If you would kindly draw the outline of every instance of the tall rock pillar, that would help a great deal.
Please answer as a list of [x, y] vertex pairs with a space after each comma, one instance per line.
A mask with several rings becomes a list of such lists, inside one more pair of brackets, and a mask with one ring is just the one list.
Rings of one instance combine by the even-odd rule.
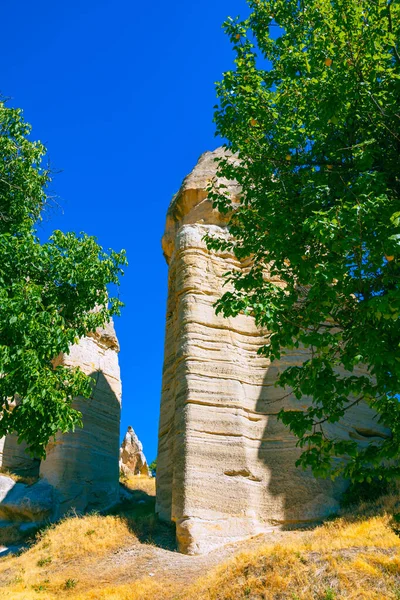
[[73, 433], [59, 434], [46, 448], [47, 456], [40, 464], [40, 476], [53, 485], [57, 493], [58, 517], [72, 509], [82, 512], [99, 509], [104, 509], [112, 505], [118, 500], [119, 486], [119, 440], [121, 397], [121, 383], [118, 359], [119, 346], [114, 329], [113, 324], [109, 323], [105, 328], [100, 328], [94, 333], [82, 339], [70, 349], [69, 353], [61, 357], [62, 364], [72, 367], [78, 367], [87, 374], [93, 376], [95, 383], [92, 399], [77, 398], [73, 406], [83, 414], [83, 429], [77, 428]]
[[[215, 175], [216, 167], [214, 159], [222, 154], [222, 149], [202, 155], [193, 171], [186, 178], [169, 207], [163, 248], [169, 267], [169, 282], [157, 473], [157, 510], [161, 519], [175, 522], [180, 551], [198, 554], [227, 542], [265, 531], [273, 524], [291, 524], [318, 520], [335, 511], [346, 483], [317, 480], [310, 473], [296, 469], [295, 462], [299, 454], [294, 436], [276, 419], [281, 407], [299, 407], [298, 401], [279, 388], [274, 387], [278, 372], [290, 364], [301, 364], [307, 356], [304, 350], [292, 352], [272, 364], [256, 351], [266, 341], [250, 317], [242, 315], [228, 319], [216, 315], [213, 305], [223, 292], [224, 275], [230, 268], [243, 268], [230, 253], [209, 253], [203, 238], [205, 234], [228, 235], [226, 223], [207, 199], [207, 181]], [[357, 422], [363, 431], [374, 415], [365, 405], [354, 411], [336, 427], [336, 434], [344, 439], [357, 434]], [[225, 182], [234, 198], [240, 191], [233, 182]]]

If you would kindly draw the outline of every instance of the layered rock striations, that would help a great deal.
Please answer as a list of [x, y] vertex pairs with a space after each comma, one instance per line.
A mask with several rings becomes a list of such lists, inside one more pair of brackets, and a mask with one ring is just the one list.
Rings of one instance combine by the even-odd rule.
[[72, 509], [82, 512], [108, 508], [117, 502], [119, 491], [119, 437], [122, 388], [118, 358], [119, 346], [113, 324], [110, 323], [87, 337], [83, 338], [58, 360], [70, 367], [78, 367], [84, 372], [94, 378], [94, 387], [92, 397], [88, 399], [77, 397], [74, 402], [74, 407], [82, 413], [83, 426], [70, 433], [58, 435], [46, 448], [46, 459], [40, 463], [40, 476], [53, 486], [56, 492], [57, 518]]
[[0, 439], [0, 470], [37, 480], [29, 486], [15, 482], [13, 478], [0, 475], [0, 542], [14, 542], [45, 522], [54, 521], [69, 511], [86, 512], [92, 510], [103, 510], [109, 508], [119, 500], [119, 440], [121, 397], [121, 383], [118, 359], [119, 346], [112, 321], [104, 327], [100, 328], [71, 347], [69, 353], [58, 357], [54, 363], [79, 368], [94, 379], [92, 398], [76, 398], [73, 406], [83, 414], [83, 428], [66, 434], [58, 434], [47, 446], [45, 459], [41, 461], [30, 456], [24, 443], [20, 444], [16, 435], [10, 434]]
[[[309, 473], [296, 469], [295, 462], [299, 455], [295, 439], [276, 417], [282, 407], [298, 407], [298, 401], [274, 385], [279, 371], [290, 365], [300, 364], [308, 357], [305, 349], [292, 352], [272, 364], [256, 352], [266, 339], [249, 316], [226, 318], [216, 315], [213, 305], [223, 292], [223, 274], [233, 268], [244, 268], [230, 253], [209, 253], [203, 238], [205, 234], [228, 235], [227, 224], [207, 199], [206, 186], [216, 170], [215, 158], [221, 155], [222, 149], [202, 154], [196, 167], [184, 181], [168, 210], [163, 249], [169, 268], [167, 315], [159, 439], [157, 478], [157, 512], [163, 520], [175, 522], [180, 551], [198, 554], [227, 542], [268, 530], [272, 524], [290, 524], [317, 520], [335, 512], [346, 482], [317, 480]], [[359, 433], [368, 429], [373, 435], [377, 428], [372, 411], [365, 406], [354, 409], [336, 428], [336, 435], [345, 439], [358, 436], [361, 444], [369, 441]], [[232, 182], [225, 182], [232, 197], [237, 197], [241, 190]]]
[[131, 426], [129, 426], [127, 432], [121, 445], [119, 464], [120, 473], [126, 477], [133, 475], [141, 475], [150, 476], [150, 471], [143, 450], [143, 446], [135, 432]]
[[4, 471], [9, 471], [18, 475], [30, 477], [35, 477], [39, 475], [40, 460], [32, 457], [27, 451], [27, 447], [25, 442], [18, 443], [18, 436], [15, 434], [10, 434], [0, 439], [0, 468]]

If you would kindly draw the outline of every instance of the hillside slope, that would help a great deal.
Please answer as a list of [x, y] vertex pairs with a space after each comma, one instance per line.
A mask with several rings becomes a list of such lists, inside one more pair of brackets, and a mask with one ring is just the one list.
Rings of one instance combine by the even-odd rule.
[[120, 507], [117, 514], [104, 516], [94, 515], [83, 517], [72, 516], [43, 532], [33, 544], [19, 555], [6, 557], [0, 560], [0, 597], [5, 600], [145, 600], [326, 600], [400, 600], [400, 539], [394, 514], [400, 510], [399, 495], [386, 496], [373, 504], [361, 506], [313, 530], [285, 532], [279, 531], [220, 549], [203, 556], [185, 556], [174, 551], [173, 531], [158, 522], [154, 514], [154, 481], [138, 478], [127, 484], [136, 489], [134, 503]]

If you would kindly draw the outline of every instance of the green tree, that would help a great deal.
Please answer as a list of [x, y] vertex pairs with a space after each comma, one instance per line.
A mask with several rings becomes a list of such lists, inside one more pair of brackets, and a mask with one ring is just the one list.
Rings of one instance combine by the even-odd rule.
[[51, 171], [42, 164], [47, 149], [40, 143], [29, 140], [30, 126], [24, 121], [21, 110], [8, 107], [2, 100], [0, 106], [0, 396], [1, 400], [0, 423], [0, 436], [16, 431], [20, 440], [25, 440], [33, 453], [43, 457], [47, 441], [58, 431], [66, 432], [81, 424], [81, 414], [72, 408], [73, 398], [79, 395], [87, 397], [91, 396], [91, 379], [78, 369], [71, 370], [63, 366], [53, 366], [53, 360], [81, 338], [103, 324], [120, 311], [121, 303], [117, 298], [108, 298], [108, 284], [117, 284], [126, 260], [124, 252], [104, 252], [93, 237], [55, 231], [46, 243], [40, 243], [35, 229], [49, 200], [47, 191], [51, 178]]
[[[260, 352], [272, 360], [279, 359], [285, 348], [309, 347], [311, 358], [299, 367], [290, 367], [280, 374], [278, 384], [291, 388], [300, 401], [298, 410], [280, 412], [280, 419], [291, 429], [303, 451], [298, 464], [320, 476], [343, 474], [357, 481], [369, 480], [375, 474], [389, 478], [399, 476], [400, 405], [396, 396], [400, 391], [400, 296], [399, 292], [400, 262], [400, 55], [400, 3], [386, 0], [249, 0], [251, 14], [246, 20], [228, 19], [224, 26], [235, 51], [235, 68], [225, 73], [217, 88], [218, 102], [215, 115], [217, 133], [227, 140], [226, 147], [238, 160], [226, 157], [219, 162], [218, 175], [237, 180], [243, 188], [239, 205], [232, 206], [224, 187], [213, 182], [208, 193], [216, 206], [223, 212], [232, 211], [230, 221], [231, 241], [208, 239], [210, 249], [231, 249], [238, 259], [253, 257], [252, 270], [230, 272], [227, 277], [233, 288], [217, 302], [217, 310], [228, 316], [246, 312], [271, 333]], [[391, 435], [358, 451], [355, 441], [338, 441], [326, 433], [326, 424], [338, 422], [350, 407], [365, 401], [377, 412], [379, 421], [391, 428]], [[311, 397], [312, 405], [304, 411], [300, 406], [303, 396]], [[264, 276], [268, 272], [282, 282], [281, 286]], [[367, 366], [369, 375], [353, 369]]]

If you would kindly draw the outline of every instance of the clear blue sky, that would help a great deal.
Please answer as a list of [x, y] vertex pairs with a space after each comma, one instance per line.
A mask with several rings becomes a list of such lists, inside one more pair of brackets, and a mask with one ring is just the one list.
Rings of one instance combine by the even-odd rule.
[[140, 436], [149, 461], [156, 456], [164, 335], [164, 323], [167, 287], [167, 269], [160, 246], [167, 208], [172, 196], [201, 153], [220, 144], [214, 137], [213, 108], [215, 101], [214, 82], [232, 65], [233, 53], [220, 26], [227, 16], [246, 15], [246, 0], [206, 0], [200, 3], [179, 1], [132, 2], [128, 0], [38, 1], [19, 0], [4, 3], [2, 7], [2, 51], [0, 55], [0, 92], [12, 98], [12, 104], [24, 109], [25, 117], [33, 126], [33, 136], [46, 144], [53, 167], [62, 171], [55, 179], [53, 189], [60, 197], [62, 210], [52, 212], [41, 229], [41, 238], [54, 229], [83, 231], [97, 236], [104, 248], [127, 249], [129, 264], [122, 282], [121, 295], [126, 307], [116, 325], [121, 347], [120, 361], [123, 385], [122, 432], [130, 423]]

